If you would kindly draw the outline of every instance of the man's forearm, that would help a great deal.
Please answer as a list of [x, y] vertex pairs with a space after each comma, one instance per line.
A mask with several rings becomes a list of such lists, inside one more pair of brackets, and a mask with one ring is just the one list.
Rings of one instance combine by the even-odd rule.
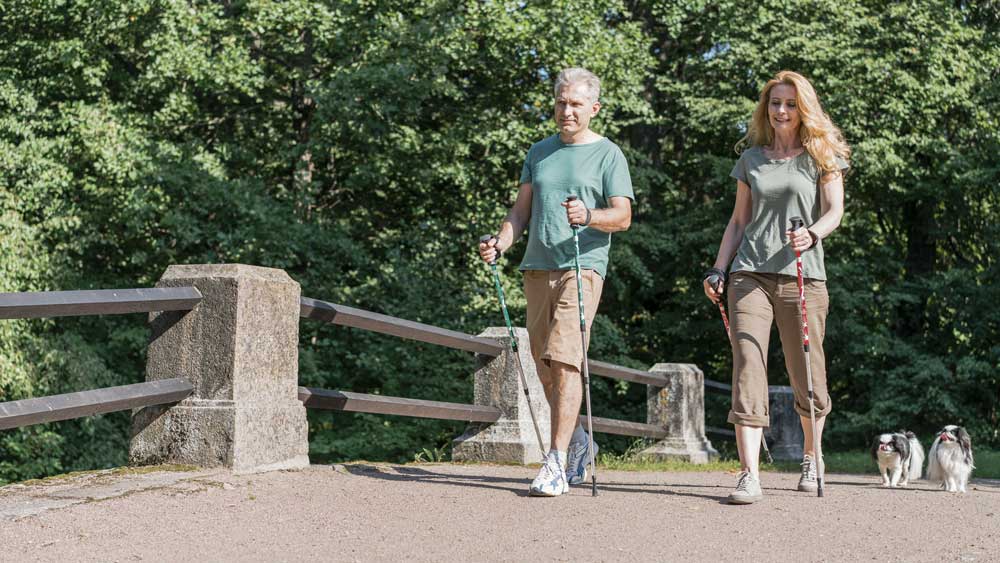
[[527, 221], [518, 214], [516, 208], [511, 209], [501, 225], [498, 236], [502, 250], [506, 250], [515, 244], [527, 226]]
[[591, 215], [590, 223], [586, 226], [608, 233], [624, 231], [629, 228], [631, 221], [631, 210], [627, 209], [611, 207], [611, 208], [596, 209], [590, 209]]

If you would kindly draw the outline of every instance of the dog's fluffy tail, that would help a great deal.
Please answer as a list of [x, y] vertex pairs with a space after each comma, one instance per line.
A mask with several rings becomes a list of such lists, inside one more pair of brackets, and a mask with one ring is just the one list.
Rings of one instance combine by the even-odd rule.
[[909, 463], [908, 474], [910, 480], [923, 479], [923, 466], [925, 459], [925, 453], [919, 441], [912, 432], [906, 432], [905, 435], [909, 443], [911, 452]]

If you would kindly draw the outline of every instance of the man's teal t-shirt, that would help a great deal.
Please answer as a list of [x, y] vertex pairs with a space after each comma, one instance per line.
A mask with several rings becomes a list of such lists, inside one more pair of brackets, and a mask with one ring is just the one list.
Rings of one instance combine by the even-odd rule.
[[[572, 229], [567, 219], [565, 208], [561, 204], [571, 195], [576, 195], [589, 209], [609, 207], [609, 198], [619, 196], [635, 200], [627, 162], [619, 147], [606, 138], [587, 144], [565, 144], [557, 134], [532, 145], [522, 168], [520, 183], [530, 182], [532, 190], [531, 217], [528, 232], [528, 245], [519, 270], [573, 270], [575, 254]], [[606, 276], [611, 234], [589, 227], [580, 227], [580, 268], [595, 270], [602, 278]]]

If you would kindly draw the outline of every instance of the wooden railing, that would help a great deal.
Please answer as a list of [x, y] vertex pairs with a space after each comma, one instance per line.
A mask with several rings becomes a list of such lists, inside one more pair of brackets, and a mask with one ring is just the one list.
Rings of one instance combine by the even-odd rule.
[[[203, 298], [195, 287], [179, 287], [0, 294], [0, 319], [119, 314], [191, 310]], [[192, 394], [192, 386], [186, 379], [176, 378], [101, 389], [0, 403], [0, 430], [154, 405], [175, 403]], [[499, 356], [505, 349], [493, 340], [333, 303], [301, 297], [300, 317], [346, 326], [490, 356]], [[493, 422], [500, 418], [500, 411], [494, 407], [299, 387], [299, 399], [309, 408], [479, 422]], [[666, 377], [601, 361], [591, 361], [590, 372], [595, 375], [660, 387], [667, 384]], [[606, 418], [594, 417], [594, 430], [607, 433], [663, 439], [667, 432], [655, 425]], [[706, 386], [722, 388], [724, 384], [706, 381]], [[731, 431], [711, 428], [707, 430], [732, 435]]]
[[[711, 391], [719, 393], [725, 393], [730, 394], [732, 390], [732, 385], [712, 380], [705, 379], [704, 384], [706, 392]], [[705, 426], [705, 432], [728, 437], [735, 438], [735, 432], [731, 429], [709, 426]]]
[[[301, 317], [370, 331], [495, 357], [504, 352], [504, 347], [493, 340], [333, 303], [301, 297]], [[300, 388], [300, 396], [307, 407], [333, 410], [485, 422], [495, 422], [500, 416], [499, 409], [484, 406], [400, 398], [380, 395], [369, 395], [339, 391]], [[597, 432], [662, 439], [668, 434], [657, 425], [605, 418], [593, 417], [594, 428]], [[605, 362], [591, 360], [590, 374], [661, 387], [666, 385], [666, 378], [650, 373]]]
[[[19, 293], [0, 293], [0, 319], [18, 319], [50, 317], [122, 314], [164, 311], [189, 311], [203, 298], [195, 287], [174, 288], [157, 288]], [[149, 406], [176, 403], [192, 393], [193, 386], [183, 377], [6, 402], [0, 402], [0, 430]]]
[[166, 311], [182, 311], [192, 309], [201, 299], [201, 295], [195, 287], [180, 287], [176, 288], [151, 288], [14, 293], [0, 293], [0, 319], [18, 319], [48, 317], [103, 315]]

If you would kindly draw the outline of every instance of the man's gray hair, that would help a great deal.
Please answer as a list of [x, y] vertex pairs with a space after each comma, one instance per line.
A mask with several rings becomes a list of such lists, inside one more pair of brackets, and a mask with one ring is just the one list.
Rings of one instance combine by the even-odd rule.
[[598, 102], [600, 95], [600, 79], [594, 74], [588, 70], [583, 68], [574, 67], [565, 69], [560, 72], [555, 80], [554, 95], [558, 97], [562, 88], [575, 84], [581, 83], [585, 85], [590, 102]]

